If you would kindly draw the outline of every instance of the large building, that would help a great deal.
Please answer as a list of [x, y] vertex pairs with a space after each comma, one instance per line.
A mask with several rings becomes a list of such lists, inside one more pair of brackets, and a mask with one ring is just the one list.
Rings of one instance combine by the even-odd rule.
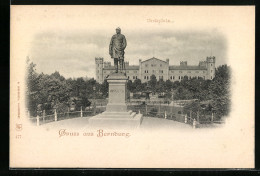
[[[189, 79], [202, 77], [200, 78], [212, 80], [215, 75], [215, 57], [213, 56], [211, 57], [207, 57], [205, 61], [200, 61], [198, 65], [188, 65], [187, 61], [181, 61], [179, 65], [169, 65], [169, 58], [164, 61], [153, 57], [145, 61], [139, 60], [139, 65], [129, 65], [129, 62], [125, 62], [126, 74], [129, 80], [135, 81], [135, 79], [139, 79], [143, 82], [149, 81], [152, 75], [156, 76], [157, 80], [162, 79], [165, 81], [167, 80], [176, 81], [181, 81], [186, 75]], [[96, 66], [96, 80], [101, 84], [109, 74], [115, 71], [115, 67], [111, 65], [111, 62], [104, 62], [104, 58], [95, 58]]]

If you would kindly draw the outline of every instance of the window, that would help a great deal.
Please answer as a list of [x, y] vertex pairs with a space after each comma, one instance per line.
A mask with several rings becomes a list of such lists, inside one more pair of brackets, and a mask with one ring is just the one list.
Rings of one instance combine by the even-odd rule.
[[160, 67], [162, 67], [162, 64], [160, 64]]
[[128, 78], [129, 80], [129, 75]]
[[154, 73], [155, 73], [155, 70], [151, 71]]
[[145, 64], [145, 67], [148, 67], [148, 64]]
[[133, 79], [135, 79], [135, 76], [133, 76]]
[[212, 75], [211, 78], [212, 80]]
[[137, 71], [134, 71], [134, 73], [137, 73]]
[[180, 75], [179, 77], [179, 81], [181, 79]]
[[212, 64], [211, 65], [212, 67]]
[[163, 73], [163, 70], [160, 70], [159, 73]]
[[146, 79], [146, 76], [144, 76], [144, 79]]
[[213, 72], [211, 69], [211, 74]]
[[175, 76], [173, 76], [173, 79], [175, 79]]
[[99, 68], [99, 63], [98, 66]]

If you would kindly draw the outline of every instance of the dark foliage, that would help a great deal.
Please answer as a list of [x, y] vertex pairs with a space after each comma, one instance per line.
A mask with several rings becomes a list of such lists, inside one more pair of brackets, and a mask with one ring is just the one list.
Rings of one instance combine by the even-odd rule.
[[[27, 99], [27, 107], [31, 114], [35, 116], [38, 111], [46, 110], [46, 114], [53, 113], [53, 109], [57, 109], [57, 112], [63, 112], [73, 108], [70, 106], [74, 106], [76, 111], [91, 105], [89, 99], [104, 99], [108, 97], [108, 83], [106, 80], [101, 84], [97, 83], [93, 78], [88, 80], [83, 78], [71, 79], [72, 78], [66, 79], [62, 76], [57, 71], [50, 75], [36, 72], [36, 65], [27, 58], [27, 89], [26, 93]], [[165, 102], [168, 102], [172, 100], [198, 100], [185, 106], [185, 112], [192, 111], [196, 112], [199, 111], [202, 113], [207, 114], [214, 111], [217, 117], [220, 117], [228, 115], [230, 108], [230, 67], [223, 65], [217, 68], [215, 78], [212, 80], [205, 80], [201, 78], [195, 78], [189, 79], [185, 77], [180, 81], [171, 82], [170, 80], [164, 81], [161, 79], [157, 81], [156, 76], [152, 75], [147, 83], [141, 83], [141, 79], [137, 79], [134, 81], [128, 81], [127, 85], [128, 91], [134, 93], [134, 98], [141, 98], [143, 97], [141, 93], [148, 89], [154, 94], [157, 94], [164, 98]]]

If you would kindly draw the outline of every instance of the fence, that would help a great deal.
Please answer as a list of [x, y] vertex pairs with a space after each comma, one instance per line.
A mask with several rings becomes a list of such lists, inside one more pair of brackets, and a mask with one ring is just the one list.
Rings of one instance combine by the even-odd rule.
[[83, 117], [81, 118], [91, 116], [104, 112], [105, 108], [104, 110], [103, 106], [97, 106], [97, 107], [86, 109], [88, 110], [83, 111], [81, 107], [81, 110], [79, 111], [71, 111], [59, 113], [56, 112], [56, 108], [54, 111], [54, 114], [49, 115], [45, 115], [45, 111], [43, 110], [42, 116], [32, 117], [31, 118], [28, 112], [29, 118], [29, 119], [32, 123], [37, 125], [38, 126], [46, 123], [63, 120], [74, 118]]
[[210, 114], [204, 114], [197, 112], [195, 112], [191, 111], [190, 113], [186, 114], [183, 112], [184, 108], [180, 106], [170, 106], [167, 104], [154, 104], [153, 106], [153, 103], [148, 104], [138, 104], [130, 103], [132, 104], [128, 104], [128, 110], [131, 110], [137, 113], [139, 113], [143, 114], [143, 116], [151, 117], [162, 118], [188, 124], [193, 126], [193, 128], [199, 128], [206, 124], [209, 125], [216, 124], [220, 124], [224, 123], [224, 121], [216, 119], [215, 118], [213, 113], [209, 115]]
[[[134, 112], [143, 114], [143, 116], [155, 118], [162, 118], [179, 122], [188, 124], [193, 126], [193, 128], [198, 128], [203, 126], [203, 124], [211, 124], [215, 123], [220, 124], [225, 122], [223, 121], [215, 119], [214, 120], [214, 116], [213, 112], [210, 117], [209, 115], [206, 116], [197, 112], [192, 112], [191, 110], [189, 114], [184, 114], [183, 109], [183, 107], [175, 106], [169, 106], [169, 104], [163, 104], [161, 101], [160, 103], [152, 102], [144, 104], [142, 103], [135, 103], [131, 102], [133, 103], [128, 103], [128, 107], [127, 105], [128, 110], [132, 110]], [[82, 107], [80, 111], [70, 111], [61, 113], [57, 113], [55, 109], [54, 114], [49, 115], [45, 115], [45, 113], [43, 110], [42, 116], [32, 117], [34, 118], [29, 118], [32, 123], [37, 124], [37, 126], [47, 123], [57, 121], [74, 118], [80, 117], [84, 117], [93, 116], [100, 113], [104, 112], [106, 106], [100, 104], [95, 106], [91, 107], [84, 111], [83, 112]]]

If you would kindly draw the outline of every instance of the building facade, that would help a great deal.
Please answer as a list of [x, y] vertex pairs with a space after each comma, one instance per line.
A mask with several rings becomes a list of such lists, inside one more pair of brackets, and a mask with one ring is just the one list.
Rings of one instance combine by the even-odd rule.
[[[198, 78], [200, 77], [204, 79], [211, 80], [215, 77], [215, 56], [210, 56], [212, 57], [207, 57], [205, 61], [200, 61], [198, 65], [188, 65], [187, 61], [181, 61], [179, 65], [169, 65], [169, 58], [165, 61], [155, 58], [154, 57], [143, 61], [139, 59], [139, 65], [129, 65], [129, 62], [125, 62], [126, 74], [129, 80], [135, 81], [133, 80], [139, 79], [143, 82], [146, 82], [150, 80], [152, 75], [156, 76], [157, 80], [162, 79], [165, 81], [168, 80], [173, 81], [181, 81], [185, 76], [189, 79], [194, 78]], [[104, 62], [104, 58], [95, 58], [96, 68], [96, 78], [97, 82], [102, 83], [110, 73], [114, 72], [115, 70], [114, 66], [111, 65], [111, 62]]]

